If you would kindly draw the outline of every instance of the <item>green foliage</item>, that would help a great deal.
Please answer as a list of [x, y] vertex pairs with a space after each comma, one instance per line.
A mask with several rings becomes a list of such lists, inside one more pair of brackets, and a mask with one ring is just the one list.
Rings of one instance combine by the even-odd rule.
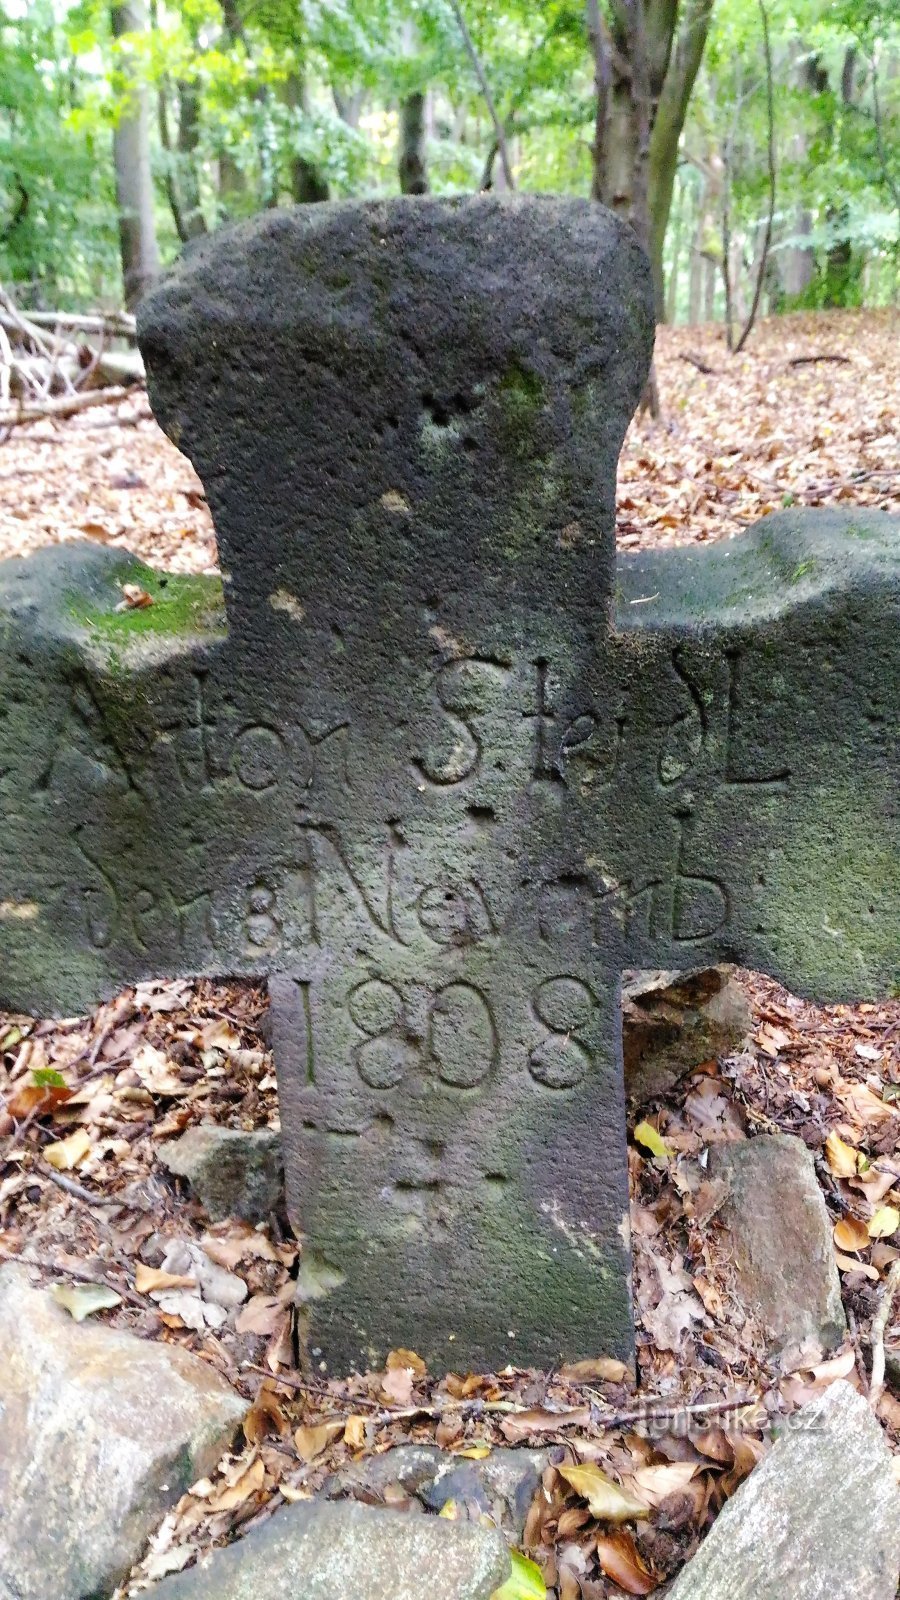
[[[118, 42], [112, 38], [108, 0], [0, 0], [0, 280], [13, 283], [23, 304], [72, 305], [119, 300], [121, 290], [112, 139], [138, 88], [145, 91], [150, 113], [157, 232], [164, 259], [176, 253], [187, 210], [207, 228], [292, 199], [310, 179], [334, 196], [397, 193], [400, 105], [412, 94], [426, 95], [425, 160], [434, 192], [465, 192], [500, 178], [495, 132], [451, 0], [149, 0], [151, 30]], [[766, 279], [768, 307], [857, 303], [897, 296], [900, 260], [900, 21], [877, 0], [766, 0], [775, 62], [778, 190], [773, 250]], [[689, 260], [708, 274], [720, 310], [724, 216], [732, 232], [736, 293], [746, 295], [768, 198], [765, 89], [758, 0], [718, 0], [706, 54], [688, 114], [667, 242], [671, 308], [683, 317], [691, 307]], [[502, 121], [520, 188], [587, 194], [590, 190], [595, 76], [580, 0], [462, 0], [465, 17]]]

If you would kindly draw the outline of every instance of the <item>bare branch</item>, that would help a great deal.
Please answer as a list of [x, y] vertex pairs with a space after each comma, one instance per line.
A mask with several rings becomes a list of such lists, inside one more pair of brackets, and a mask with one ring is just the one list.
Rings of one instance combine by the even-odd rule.
[[459, 0], [450, 0], [450, 3], [494, 127], [496, 141], [507, 186], [511, 189], [515, 189], [515, 183], [510, 162], [505, 130], [498, 113], [484, 69], [465, 20]]
[[773, 69], [768, 17], [764, 0], [758, 0], [762, 26], [766, 69], [767, 119], [767, 154], [769, 189], [769, 206], [752, 301], [746, 322], [735, 348], [735, 355], [741, 352], [752, 330], [757, 316], [772, 237], [776, 200], [777, 181], [775, 159], [774, 107]]

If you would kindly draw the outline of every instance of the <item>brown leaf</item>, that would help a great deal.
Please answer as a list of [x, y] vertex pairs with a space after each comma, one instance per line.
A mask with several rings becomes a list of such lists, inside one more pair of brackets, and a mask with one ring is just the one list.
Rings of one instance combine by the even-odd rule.
[[549, 1432], [572, 1426], [587, 1427], [591, 1419], [590, 1407], [584, 1406], [560, 1411], [550, 1411], [543, 1408], [537, 1408], [509, 1414], [501, 1419], [500, 1428], [508, 1442], [517, 1443], [533, 1435]]
[[390, 1403], [405, 1407], [411, 1403], [413, 1388], [413, 1372], [407, 1367], [396, 1367], [387, 1372], [381, 1382], [381, 1391], [384, 1398]]
[[416, 1353], [407, 1349], [399, 1348], [390, 1352], [387, 1357], [385, 1368], [389, 1371], [404, 1369], [409, 1369], [416, 1378], [424, 1378], [427, 1373], [427, 1366]]
[[238, 1334], [249, 1334], [263, 1336], [269, 1339], [280, 1327], [284, 1309], [281, 1297], [263, 1294], [258, 1294], [251, 1297], [243, 1306], [237, 1316], [235, 1327]]
[[628, 1594], [641, 1596], [649, 1594], [659, 1585], [642, 1559], [631, 1534], [625, 1529], [597, 1537], [596, 1552], [602, 1571]]
[[623, 1382], [628, 1374], [628, 1367], [622, 1362], [614, 1358], [600, 1357], [562, 1365], [560, 1375], [565, 1381], [578, 1382], [595, 1380], [609, 1382], [614, 1384]]
[[290, 1431], [290, 1425], [277, 1394], [266, 1379], [261, 1385], [254, 1400], [243, 1421], [243, 1431], [248, 1443], [258, 1446], [267, 1437], [274, 1433], [282, 1437]]
[[257, 1495], [265, 1486], [265, 1468], [262, 1460], [257, 1457], [231, 1482], [227, 1481], [221, 1488], [215, 1489], [206, 1502], [210, 1510], [221, 1512], [233, 1510], [242, 1505], [253, 1496]]
[[324, 1452], [332, 1441], [344, 1431], [344, 1421], [336, 1420], [308, 1426], [299, 1426], [294, 1433], [294, 1442], [299, 1454], [304, 1461], [311, 1462]]
[[648, 1516], [649, 1508], [647, 1503], [630, 1494], [593, 1463], [576, 1466], [561, 1464], [557, 1469], [561, 1477], [580, 1495], [587, 1501], [591, 1514], [599, 1520], [619, 1523]]
[[6, 1102], [6, 1110], [9, 1116], [21, 1121], [26, 1117], [43, 1115], [69, 1100], [73, 1093], [72, 1088], [55, 1085], [46, 1086], [27, 1083], [15, 1087]]

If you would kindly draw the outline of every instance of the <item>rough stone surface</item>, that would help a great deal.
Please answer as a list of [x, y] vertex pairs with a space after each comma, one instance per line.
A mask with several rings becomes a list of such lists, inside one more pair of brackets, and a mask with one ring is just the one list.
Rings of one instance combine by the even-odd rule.
[[746, 995], [730, 969], [721, 966], [690, 971], [649, 971], [625, 972], [623, 979], [623, 1049], [626, 1095], [636, 1105], [666, 1092], [697, 1065], [733, 1050], [752, 1028], [752, 1015]]
[[[140, 333], [156, 415], [200, 470], [216, 522], [228, 617], [227, 636], [216, 586], [147, 572], [116, 551], [60, 549], [0, 568], [0, 719], [15, 761], [1, 765], [0, 1001], [16, 1009], [75, 1010], [137, 976], [178, 972], [266, 974], [271, 982], [290, 1213], [308, 1241], [302, 1283], [310, 1357], [330, 1370], [379, 1364], [392, 1346], [415, 1347], [434, 1371], [631, 1353], [619, 972], [742, 961], [825, 998], [882, 993], [896, 980], [898, 594], [900, 551], [895, 522], [873, 513], [787, 513], [724, 545], [614, 560], [616, 453], [646, 376], [654, 324], [649, 270], [628, 228], [590, 201], [485, 196], [298, 207], [204, 241], [142, 307]], [[140, 582], [155, 603], [121, 613], [121, 582]]]
[[179, 1348], [141, 1340], [105, 1327], [75, 1323], [47, 1293], [33, 1289], [26, 1269], [7, 1264], [0, 1273], [0, 1600], [91, 1600], [109, 1594], [139, 1555], [146, 1537], [190, 1485], [211, 1470], [231, 1442], [246, 1408], [238, 1396], [206, 1363]]
[[177, 1140], [166, 1142], [158, 1150], [159, 1159], [169, 1171], [186, 1179], [213, 1221], [238, 1217], [255, 1224], [268, 1218], [283, 1203], [283, 1169], [280, 1134], [267, 1129], [250, 1132], [221, 1127], [215, 1124], [201, 1124], [191, 1128]]
[[389, 1486], [398, 1485], [433, 1511], [440, 1511], [449, 1499], [477, 1518], [481, 1513], [491, 1518], [514, 1544], [520, 1544], [528, 1511], [540, 1486], [542, 1474], [553, 1457], [550, 1450], [520, 1449], [495, 1449], [484, 1460], [472, 1460], [429, 1446], [402, 1446], [344, 1468], [325, 1485], [328, 1497], [348, 1495], [382, 1497]]
[[844, 1381], [837, 1381], [820, 1398], [797, 1414], [790, 1428], [723, 1508], [698, 1551], [669, 1590], [668, 1600], [842, 1600], [895, 1600], [900, 1572], [900, 1492], [894, 1480], [891, 1457], [879, 1425], [866, 1401]]
[[709, 1176], [726, 1187], [719, 1215], [728, 1233], [729, 1255], [737, 1280], [739, 1301], [749, 1306], [767, 1334], [772, 1350], [787, 1356], [809, 1342], [828, 1350], [839, 1344], [846, 1334], [846, 1323], [831, 1234], [832, 1227], [815, 1171], [813, 1156], [799, 1137], [778, 1134], [710, 1147]]
[[356, 1502], [315, 1502], [291, 1505], [226, 1550], [218, 1550], [197, 1567], [164, 1582], [151, 1591], [154, 1600], [284, 1600], [288, 1595], [300, 1600], [419, 1600], [437, 1594], [444, 1600], [487, 1600], [510, 1574], [509, 1554], [502, 1536], [473, 1524], [362, 1506]]

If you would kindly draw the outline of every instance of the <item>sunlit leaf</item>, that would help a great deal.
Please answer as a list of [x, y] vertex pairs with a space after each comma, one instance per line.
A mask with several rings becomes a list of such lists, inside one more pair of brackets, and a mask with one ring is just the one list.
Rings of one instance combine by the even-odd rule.
[[534, 1562], [517, 1551], [510, 1551], [512, 1570], [510, 1578], [492, 1595], [491, 1600], [546, 1600], [547, 1590], [540, 1567]]
[[587, 1501], [591, 1514], [599, 1520], [619, 1523], [649, 1516], [649, 1509], [646, 1503], [629, 1494], [594, 1463], [576, 1466], [562, 1465], [557, 1468], [558, 1472], [573, 1489]]
[[71, 1285], [59, 1283], [52, 1286], [50, 1292], [53, 1298], [66, 1309], [76, 1322], [81, 1322], [87, 1317], [102, 1310], [114, 1308], [122, 1303], [122, 1297], [109, 1287], [102, 1284], [83, 1284]]
[[885, 1205], [876, 1209], [868, 1224], [868, 1231], [870, 1238], [882, 1238], [891, 1236], [900, 1226], [900, 1210], [893, 1206]]
[[634, 1130], [634, 1137], [637, 1143], [650, 1152], [654, 1158], [666, 1161], [670, 1160], [671, 1152], [658, 1130], [649, 1122], [645, 1120], [637, 1125]]
[[852, 1252], [866, 1249], [870, 1242], [870, 1236], [866, 1223], [860, 1219], [852, 1216], [847, 1216], [839, 1220], [835, 1225], [833, 1232], [834, 1243], [841, 1252]]
[[78, 1128], [64, 1140], [52, 1143], [45, 1148], [43, 1155], [48, 1164], [58, 1171], [68, 1171], [73, 1169], [90, 1154], [92, 1147], [90, 1136], [85, 1128]]
[[841, 1138], [836, 1132], [832, 1131], [828, 1136], [825, 1143], [825, 1157], [830, 1170], [838, 1178], [847, 1178], [855, 1176], [859, 1167], [859, 1152]]

